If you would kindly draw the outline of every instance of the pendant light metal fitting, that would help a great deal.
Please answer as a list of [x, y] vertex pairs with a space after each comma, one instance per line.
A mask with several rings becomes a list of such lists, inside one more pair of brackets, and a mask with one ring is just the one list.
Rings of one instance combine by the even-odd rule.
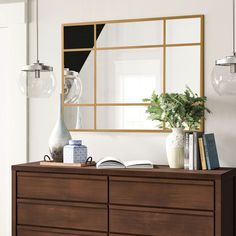
[[229, 56], [224, 57], [226, 58], [216, 60], [215, 63], [216, 66], [229, 66], [230, 68], [230, 72], [232, 73], [236, 73], [236, 60], [235, 43], [235, 0], [233, 0], [233, 39], [232, 43], [233, 47], [233, 55]]

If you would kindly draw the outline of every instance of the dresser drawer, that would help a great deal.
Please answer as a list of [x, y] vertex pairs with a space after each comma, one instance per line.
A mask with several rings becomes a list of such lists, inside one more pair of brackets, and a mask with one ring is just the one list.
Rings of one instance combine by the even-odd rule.
[[191, 209], [206, 210], [214, 210], [214, 185], [213, 181], [201, 181], [183, 180], [161, 179], [142, 178], [122, 177], [110, 177], [110, 203], [115, 204], [133, 205], [144, 206], [166, 207], [173, 208]]
[[110, 223], [110, 232], [112, 233], [136, 235], [171, 236], [210, 236], [214, 236], [214, 218], [212, 212], [205, 212], [189, 210], [159, 209], [153, 208], [135, 207], [131, 207], [111, 206], [110, 209], [109, 221]]
[[108, 215], [107, 210], [107, 206], [102, 204], [71, 203], [63, 202], [59, 202], [32, 200], [17, 200], [17, 225], [28, 225], [46, 227], [50, 227], [81, 230], [103, 231], [107, 231], [107, 219]]
[[30, 226], [18, 226], [17, 229], [17, 236], [66, 236], [64, 235], [73, 236], [107, 236], [107, 234], [105, 233], [90, 232], [73, 230], [67, 230], [51, 228], [36, 227]]
[[67, 236], [65, 235], [70, 236], [107, 236], [107, 234], [105, 233], [90, 232], [82, 231], [66, 230], [51, 228], [36, 227], [24, 226], [18, 226], [17, 229], [17, 236]]
[[74, 201], [89, 202], [102, 203], [106, 203], [108, 194], [107, 185], [107, 177], [101, 176], [84, 175], [56, 174], [34, 173], [19, 172], [17, 176], [17, 197], [20, 198], [43, 199], [53, 200]]

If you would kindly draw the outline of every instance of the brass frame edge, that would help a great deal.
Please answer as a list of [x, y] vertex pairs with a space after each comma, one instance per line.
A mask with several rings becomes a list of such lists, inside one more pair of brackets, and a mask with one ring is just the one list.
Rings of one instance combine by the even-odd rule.
[[194, 15], [173, 16], [159, 17], [144, 18], [140, 18], [134, 19], [136, 18], [117, 20], [110, 20], [96, 21], [92, 21], [76, 23], [63, 23], [62, 25], [63, 27], [72, 26], [88, 25], [99, 24], [110, 24], [117, 23], [134, 22], [150, 21], [167, 20], [181, 19], [192, 18], [200, 18], [201, 16], [205, 16], [202, 14], [196, 14]]

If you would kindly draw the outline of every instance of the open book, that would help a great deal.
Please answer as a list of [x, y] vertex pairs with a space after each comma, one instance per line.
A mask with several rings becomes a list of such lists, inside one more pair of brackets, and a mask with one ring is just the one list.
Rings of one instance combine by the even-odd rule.
[[112, 157], [106, 157], [97, 162], [96, 167], [99, 168], [153, 168], [153, 164], [151, 161], [147, 160], [135, 160], [123, 162], [120, 160], [116, 158]]

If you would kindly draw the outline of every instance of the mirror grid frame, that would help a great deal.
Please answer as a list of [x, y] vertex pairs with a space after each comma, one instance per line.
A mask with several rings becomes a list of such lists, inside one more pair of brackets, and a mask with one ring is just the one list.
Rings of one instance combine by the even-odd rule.
[[[204, 15], [185, 15], [183, 16], [173, 16], [150, 18], [133, 19], [102, 21], [88, 22], [72, 23], [68, 23], [62, 24], [61, 28], [62, 56], [62, 67], [61, 73], [62, 77], [61, 84], [62, 97], [63, 101], [62, 106], [63, 111], [65, 107], [74, 107], [72, 106], [81, 107], [86, 106], [93, 107], [94, 111], [94, 115], [93, 120], [94, 121], [93, 128], [89, 129], [70, 129], [70, 131], [75, 132], [138, 132], [158, 132], [163, 133], [170, 132], [170, 129], [166, 128], [165, 124], [163, 124], [163, 128], [155, 129], [101, 129], [97, 128], [97, 107], [100, 106], [147, 106], [150, 104], [145, 102], [141, 103], [97, 103], [97, 74], [96, 70], [97, 60], [97, 50], [108, 50], [131, 49], [154, 48], [163, 48], [163, 66], [162, 71], [163, 75], [163, 93], [167, 92], [166, 91], [166, 49], [169, 47], [200, 46], [200, 79], [199, 77], [200, 85], [200, 96], [204, 96]], [[64, 103], [64, 56], [66, 52], [78, 52], [82, 51], [94, 51], [94, 95], [93, 103], [87, 104], [70, 104]], [[163, 44], [149, 45], [126, 46], [104, 47], [97, 47], [97, 35], [96, 26], [102, 24], [124, 23], [139, 22], [143, 22], [146, 21], [163, 21]], [[192, 18], [196, 18], [200, 19], [200, 42], [194, 43], [184, 43], [166, 44], [166, 22], [169, 20], [190, 19]], [[94, 26], [94, 47], [90, 48], [80, 48], [64, 49], [64, 33], [65, 27], [78, 26], [85, 26], [87, 25]], [[204, 120], [202, 118], [199, 131], [204, 131]]]

